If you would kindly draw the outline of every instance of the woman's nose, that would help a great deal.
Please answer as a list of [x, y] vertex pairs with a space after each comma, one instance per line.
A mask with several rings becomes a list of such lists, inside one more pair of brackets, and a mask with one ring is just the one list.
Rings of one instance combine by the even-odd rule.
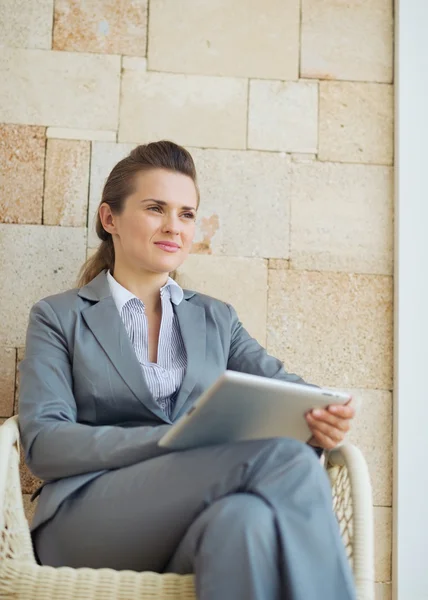
[[164, 223], [163, 230], [165, 233], [178, 234], [179, 234], [180, 230], [180, 224], [179, 219], [175, 217], [170, 215], [171, 216], [167, 216]]

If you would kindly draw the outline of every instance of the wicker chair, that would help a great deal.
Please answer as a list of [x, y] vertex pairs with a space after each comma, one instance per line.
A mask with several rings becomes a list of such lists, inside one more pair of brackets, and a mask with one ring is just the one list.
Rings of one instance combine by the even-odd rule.
[[[28, 524], [24, 512], [19, 473], [19, 434], [17, 416], [7, 420], [0, 428], [0, 598], [6, 600], [195, 600], [194, 581], [191, 575], [158, 574], [149, 572], [117, 571], [109, 569], [95, 569], [39, 566], [35, 561]], [[341, 533], [354, 574], [359, 600], [374, 600], [374, 557], [373, 514], [370, 482], [366, 463], [360, 451], [352, 445], [346, 444], [329, 454], [326, 465], [332, 486], [333, 504], [340, 526]]]

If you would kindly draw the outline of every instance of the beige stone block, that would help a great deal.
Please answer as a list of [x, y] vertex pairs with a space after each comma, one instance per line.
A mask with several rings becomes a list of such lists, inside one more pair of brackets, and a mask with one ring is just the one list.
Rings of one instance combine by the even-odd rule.
[[389, 0], [356, 0], [352, 2], [339, 2], [335, 0], [302, 0], [301, 64], [300, 77], [323, 79], [336, 79], [360, 81], [392, 82], [393, 74], [393, 3]]
[[287, 258], [289, 253], [289, 205], [290, 193], [289, 160], [285, 155], [262, 152], [190, 149], [195, 161], [201, 194], [201, 203], [197, 218], [197, 231], [193, 251], [199, 253], [271, 258]]
[[17, 347], [24, 346], [30, 308], [36, 302], [45, 297], [74, 287], [79, 269], [85, 258], [86, 250], [86, 228], [72, 228], [25, 225], [0, 225], [0, 268], [2, 275], [0, 282], [0, 296], [3, 300], [0, 306], [0, 345]]
[[381, 582], [387, 582], [391, 580], [392, 548], [392, 509], [384, 507], [374, 507], [375, 550], [375, 580]]
[[393, 170], [389, 167], [370, 165], [357, 165], [314, 162], [306, 164], [296, 164], [292, 166], [291, 225], [291, 266], [296, 269], [325, 270], [382, 274], [392, 274], [393, 266]]
[[28, 48], [51, 49], [52, 33], [53, 9], [54, 0], [2, 0], [0, 4], [0, 38], [2, 46]]
[[147, 62], [146, 58], [131, 56], [122, 56], [122, 69], [130, 70], [135, 71], [140, 71], [147, 72]]
[[267, 336], [269, 352], [284, 362], [287, 370], [297, 373], [309, 382], [326, 386], [377, 389], [392, 389], [392, 281], [391, 277], [335, 273], [297, 271], [291, 270], [269, 270], [268, 329]]
[[319, 160], [328, 161], [366, 163], [385, 164], [389, 165], [393, 163], [393, 86], [389, 85], [372, 83], [332, 82], [321, 82], [320, 89], [319, 151], [318, 156]]
[[45, 225], [55, 225], [81, 227], [86, 226], [87, 217], [89, 174], [90, 148], [90, 142], [85, 141], [50, 139], [47, 144], [45, 185], [43, 220]]
[[376, 583], [375, 586], [375, 600], [392, 600], [392, 585], [389, 583]]
[[293, 153], [289, 156], [291, 156], [291, 161], [295, 163], [309, 163], [313, 162], [317, 159], [317, 155], [312, 153]]
[[55, 0], [55, 7], [53, 41], [53, 48], [57, 50], [117, 54], [132, 54], [145, 57], [146, 51], [147, 9], [148, 0], [135, 0], [124, 2], [118, 2], [114, 0], [90, 0], [90, 2], [82, 2], [78, 0]]
[[115, 142], [116, 140], [116, 131], [91, 130], [73, 129], [50, 127], [46, 131], [46, 138], [80, 140], [96, 141]]
[[250, 84], [248, 146], [254, 149], [308, 153], [317, 153], [318, 121], [318, 83], [305, 81], [291, 82], [252, 80]]
[[36, 127], [0, 124], [0, 222], [13, 223], [41, 223], [45, 151], [45, 131], [43, 127]]
[[289, 260], [279, 259], [269, 259], [268, 262], [268, 268], [277, 270], [288, 269], [290, 268], [290, 265]]
[[98, 248], [87, 248], [86, 257], [87, 260], [93, 256], [96, 253], [97, 249]]
[[54, 126], [68, 128], [111, 130], [117, 129], [120, 82], [120, 57], [116, 56], [34, 50], [3, 48], [0, 57], [0, 76], [2, 83], [0, 87], [0, 122]]
[[37, 504], [37, 499], [35, 499], [32, 503], [31, 500], [31, 495], [29, 494], [23, 494], [23, 498], [24, 510], [26, 518], [30, 525], [32, 521], [34, 516]]
[[190, 255], [186, 261], [179, 269], [177, 275], [177, 281], [182, 287], [213, 296], [232, 305], [249, 333], [258, 340], [260, 344], [265, 345], [266, 337], [267, 287], [267, 266], [266, 261], [260, 259], [220, 257], [201, 255]]
[[196, 4], [193, 0], [155, 0], [150, 3], [149, 42], [149, 69], [159, 71], [228, 76], [235, 76], [280, 79], [298, 79], [299, 44], [299, 0], [266, 0], [262, 3], [235, 0], [231, 6], [230, 0], [213, 0]]
[[0, 350], [0, 416], [5, 417], [12, 417], [14, 404], [15, 382], [16, 348], [6, 348], [2, 347]]
[[95, 220], [99, 204], [101, 200], [103, 187], [108, 176], [115, 165], [121, 160], [129, 154], [136, 144], [120, 144], [112, 143], [94, 142], [92, 145], [89, 196], [88, 233], [88, 247], [95, 248], [100, 242], [95, 231]]
[[20, 377], [19, 366], [21, 362], [25, 356], [25, 347], [21, 347], [17, 349], [16, 365], [15, 384], [15, 395], [14, 408], [13, 413], [18, 415], [19, 411], [19, 399], [20, 381]]
[[392, 506], [392, 479], [393, 447], [392, 396], [391, 392], [382, 390], [352, 389], [348, 388], [344, 391], [351, 393], [356, 409], [356, 414], [352, 424], [351, 430], [347, 438], [349, 442], [355, 444], [363, 454], [369, 469], [373, 493], [373, 504], [381, 506]]
[[222, 148], [246, 148], [247, 113], [247, 81], [242, 79], [180, 75], [161, 73], [145, 72], [140, 69], [132, 70], [125, 68], [123, 72], [118, 141], [141, 143], [168, 138], [182, 145]]

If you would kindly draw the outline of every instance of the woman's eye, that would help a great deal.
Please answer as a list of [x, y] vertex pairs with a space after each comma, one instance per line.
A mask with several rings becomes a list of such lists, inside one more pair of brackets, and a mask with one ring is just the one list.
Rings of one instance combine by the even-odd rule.
[[161, 212], [161, 210], [159, 206], [155, 205], [155, 206], [148, 207], [148, 211], [149, 210], [157, 212]]
[[181, 216], [183, 216], [187, 219], [195, 219], [196, 217], [196, 215], [194, 213], [190, 212], [186, 213], [185, 213]]

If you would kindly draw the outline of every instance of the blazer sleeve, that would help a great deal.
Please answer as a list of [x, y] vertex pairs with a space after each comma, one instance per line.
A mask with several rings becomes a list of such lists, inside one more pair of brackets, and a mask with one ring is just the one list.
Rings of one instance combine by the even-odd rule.
[[73, 392], [73, 382], [68, 345], [56, 314], [47, 301], [40, 301], [31, 309], [26, 344], [26, 355], [20, 366], [19, 426], [27, 465], [36, 476], [46, 481], [97, 471], [124, 467], [166, 453], [157, 443], [171, 425], [126, 427], [114, 426], [91, 426], [77, 422], [77, 410]]
[[243, 326], [232, 306], [228, 305], [231, 313], [231, 341], [227, 368], [231, 370], [277, 379], [289, 382], [311, 385], [304, 381], [300, 376], [286, 371], [281, 361], [274, 357], [268, 354], [266, 350], [251, 336]]

